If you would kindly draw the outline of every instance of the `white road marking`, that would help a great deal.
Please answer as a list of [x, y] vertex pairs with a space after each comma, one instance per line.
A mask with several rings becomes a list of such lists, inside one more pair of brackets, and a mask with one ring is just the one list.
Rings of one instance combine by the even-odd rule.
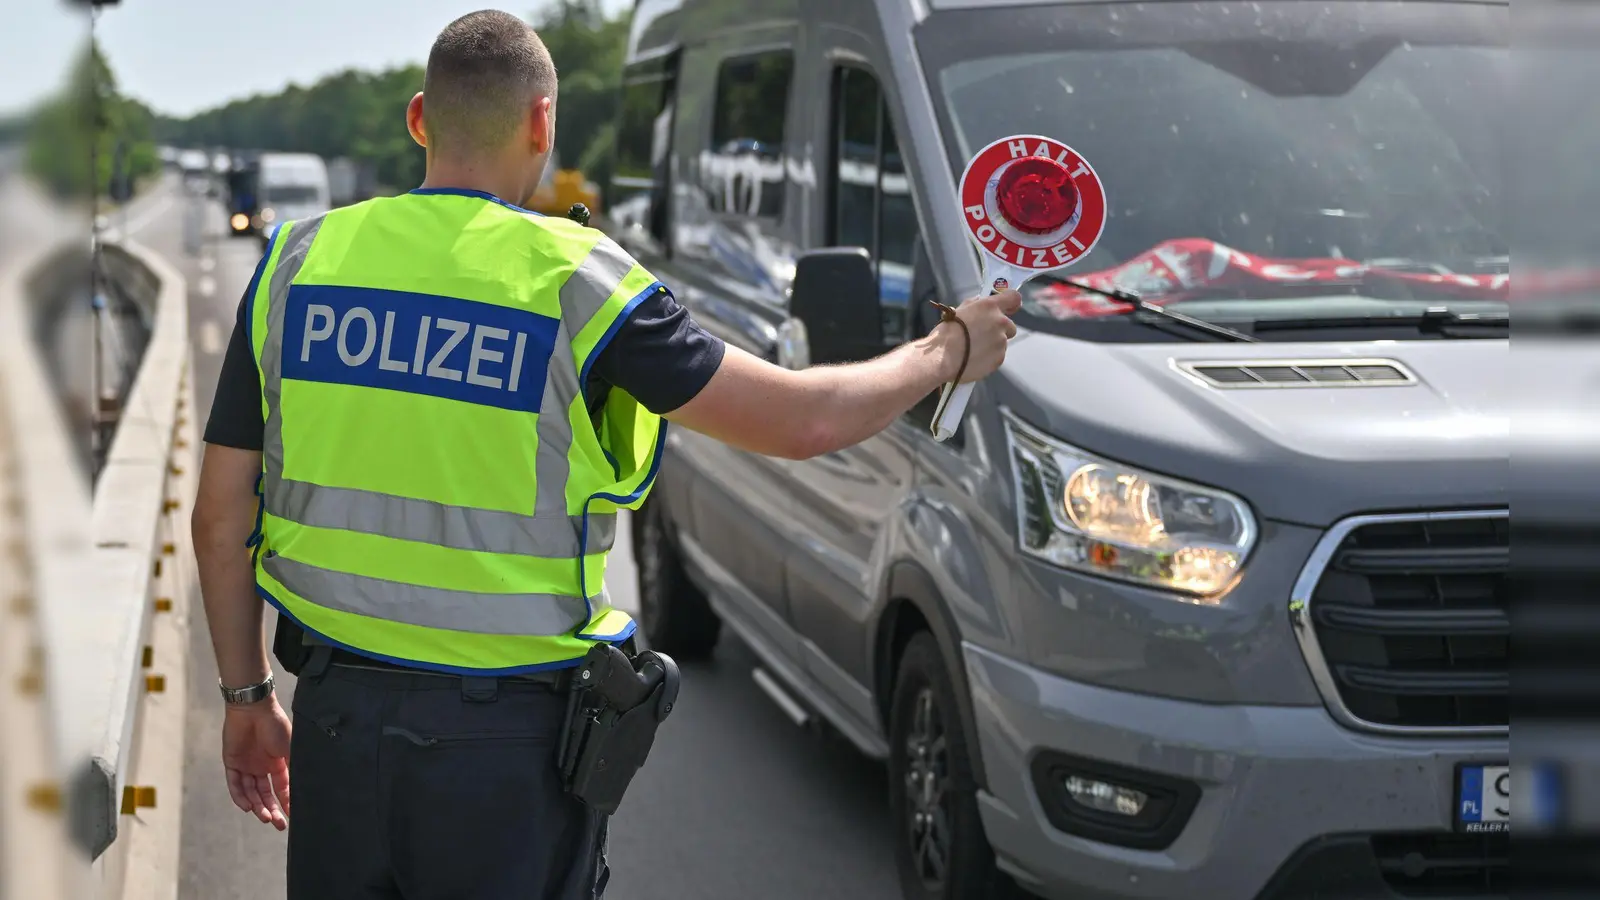
[[215, 294], [216, 288], [216, 281], [211, 275], [202, 275], [198, 280], [198, 287], [200, 294], [204, 297], [210, 298]]
[[162, 194], [152, 203], [148, 209], [142, 210], [140, 214], [127, 223], [124, 229], [125, 233], [130, 236], [138, 232], [153, 222], [166, 211], [172, 202], [172, 194]]
[[205, 319], [200, 324], [198, 334], [200, 349], [205, 355], [216, 355], [222, 352], [223, 348], [222, 333], [220, 327], [215, 320]]
[[200, 258], [199, 267], [202, 272], [210, 272], [214, 270], [215, 266], [215, 258], [208, 256]]

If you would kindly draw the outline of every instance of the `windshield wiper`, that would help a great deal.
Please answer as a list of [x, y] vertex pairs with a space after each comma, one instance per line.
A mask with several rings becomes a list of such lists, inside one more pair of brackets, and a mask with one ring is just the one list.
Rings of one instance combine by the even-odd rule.
[[1413, 327], [1424, 333], [1441, 335], [1446, 337], [1467, 336], [1463, 331], [1481, 329], [1496, 332], [1509, 331], [1509, 313], [1464, 313], [1451, 310], [1446, 307], [1432, 307], [1417, 313], [1378, 315], [1268, 319], [1251, 322], [1252, 331], [1299, 330], [1385, 327]]
[[1105, 290], [1067, 279], [1055, 278], [1054, 280], [1073, 288], [1127, 304], [1131, 306], [1129, 313], [1147, 313], [1207, 335], [1231, 342], [1261, 342], [1257, 338], [1221, 325], [1176, 312], [1146, 300], [1136, 293], [1116, 288]]

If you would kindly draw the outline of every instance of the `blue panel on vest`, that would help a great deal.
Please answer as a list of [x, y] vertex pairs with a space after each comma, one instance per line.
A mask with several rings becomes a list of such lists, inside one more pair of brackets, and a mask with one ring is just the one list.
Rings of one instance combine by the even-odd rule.
[[524, 310], [442, 296], [371, 288], [321, 285], [292, 285], [285, 314], [282, 368], [283, 378], [386, 389], [526, 412], [538, 412], [560, 320]]

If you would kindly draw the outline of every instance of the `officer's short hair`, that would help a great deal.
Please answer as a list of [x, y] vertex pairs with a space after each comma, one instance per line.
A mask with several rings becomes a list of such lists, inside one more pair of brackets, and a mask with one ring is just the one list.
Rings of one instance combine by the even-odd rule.
[[515, 15], [495, 10], [483, 10], [463, 15], [444, 28], [431, 48], [425, 74], [423, 116], [428, 142], [433, 151], [474, 156], [501, 148], [513, 132], [519, 120], [535, 97], [545, 96], [555, 100], [558, 77], [549, 52], [533, 28]]

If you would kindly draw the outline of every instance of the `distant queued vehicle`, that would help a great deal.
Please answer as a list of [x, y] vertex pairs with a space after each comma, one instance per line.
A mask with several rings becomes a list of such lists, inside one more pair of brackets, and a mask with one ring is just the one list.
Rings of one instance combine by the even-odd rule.
[[332, 207], [328, 167], [321, 156], [303, 153], [262, 153], [257, 161], [259, 196], [260, 235], [268, 241], [282, 222], [312, 217], [327, 211]]
[[193, 149], [187, 149], [178, 153], [177, 162], [185, 187], [192, 193], [204, 193], [210, 183], [210, 159], [204, 151]]
[[229, 168], [224, 177], [230, 236], [239, 237], [259, 236], [265, 224], [261, 215], [259, 163], [253, 155], [238, 154], [231, 158]]

